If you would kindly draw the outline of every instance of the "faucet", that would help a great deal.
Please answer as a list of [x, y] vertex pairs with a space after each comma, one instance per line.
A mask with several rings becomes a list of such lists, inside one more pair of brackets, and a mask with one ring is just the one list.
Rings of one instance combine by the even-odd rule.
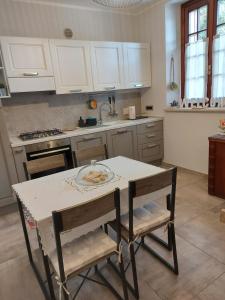
[[104, 106], [108, 106], [110, 110], [111, 113], [111, 107], [109, 103], [105, 102], [104, 102], [100, 105], [99, 112], [99, 122], [98, 120], [99, 125], [102, 125], [103, 122], [102, 115], [103, 110]]

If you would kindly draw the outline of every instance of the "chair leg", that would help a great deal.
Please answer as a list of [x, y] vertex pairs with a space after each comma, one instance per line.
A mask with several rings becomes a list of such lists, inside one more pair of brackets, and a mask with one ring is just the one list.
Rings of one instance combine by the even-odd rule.
[[130, 254], [132, 269], [133, 276], [133, 280], [135, 295], [136, 298], [139, 299], [139, 291], [137, 275], [136, 264], [134, 248], [134, 246], [132, 243], [130, 246]]
[[124, 299], [126, 300], [130, 299], [128, 297], [128, 293], [126, 281], [124, 266], [123, 258], [122, 256], [121, 261], [119, 264], [121, 276], [122, 283], [123, 287]]
[[168, 226], [168, 233], [167, 231], [168, 237], [168, 250], [171, 251], [172, 251], [173, 247], [172, 242], [172, 231], [171, 226]]
[[174, 224], [169, 225], [171, 226], [171, 240], [173, 252], [174, 268], [175, 275], [176, 274], [178, 275], [179, 274], [178, 263], [177, 255], [176, 244], [176, 240], [175, 231]]
[[[152, 234], [148, 234], [149, 238], [150, 237], [160, 244], [166, 248], [170, 251], [173, 251], [173, 258], [174, 264], [172, 265], [168, 262], [150, 247], [144, 243], [142, 244], [143, 248], [160, 261], [167, 267], [171, 270], [177, 275], [179, 274], [178, 268], [178, 264], [176, 246], [176, 241], [174, 224], [169, 224], [168, 232], [169, 230], [168, 237], [168, 245], [162, 240], [156, 236], [155, 236]], [[170, 250], [170, 246], [172, 249]]]

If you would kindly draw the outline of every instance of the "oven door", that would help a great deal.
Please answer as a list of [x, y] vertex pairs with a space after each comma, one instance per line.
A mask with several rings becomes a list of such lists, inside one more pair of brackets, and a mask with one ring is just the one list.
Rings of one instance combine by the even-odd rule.
[[[61, 154], [63, 154], [65, 158], [68, 169], [74, 168], [73, 167], [73, 160], [72, 156], [71, 147], [70, 145], [66, 145], [64, 146], [56, 147], [29, 152], [26, 153], [27, 159], [29, 161], [38, 159], [42, 158], [56, 155]], [[37, 173], [33, 175], [32, 174], [32, 179], [33, 179], [48, 175], [63, 171], [66, 170], [63, 168], [57, 168], [57, 169], [45, 171], [43, 172]]]

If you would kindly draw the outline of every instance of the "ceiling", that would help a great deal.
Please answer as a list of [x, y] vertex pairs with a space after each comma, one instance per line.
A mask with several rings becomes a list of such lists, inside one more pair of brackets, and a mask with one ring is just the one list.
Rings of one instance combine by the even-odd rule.
[[142, 0], [142, 3], [131, 7], [132, 8], [121, 9], [117, 9], [107, 8], [98, 4], [95, 3], [91, 0], [28, 0], [14, 0], [12, 1], [21, 2], [33, 2], [46, 4], [50, 3], [50, 4], [70, 6], [77, 6], [86, 7], [94, 9], [96, 9], [111, 10], [128, 12], [132, 13], [136, 13], [138, 11], [136, 10], [141, 10], [148, 6], [150, 4], [161, 0]]

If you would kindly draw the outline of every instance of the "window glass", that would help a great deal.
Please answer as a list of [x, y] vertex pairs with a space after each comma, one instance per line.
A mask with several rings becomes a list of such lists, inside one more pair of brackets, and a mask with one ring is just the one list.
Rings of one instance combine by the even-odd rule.
[[207, 33], [208, 7], [209, 6], [205, 5], [197, 9], [193, 10], [189, 12], [189, 26], [188, 30], [189, 30], [188, 34], [189, 38], [189, 42], [196, 42], [197, 40], [201, 40], [207, 37]]
[[207, 19], [208, 9], [206, 8], [209, 8], [205, 5], [198, 9], [198, 31], [206, 30], [207, 28]]
[[223, 35], [224, 33], [225, 35], [225, 23], [224, 25], [218, 26], [217, 29], [217, 34]]
[[218, 0], [217, 13], [217, 25], [224, 24], [225, 24], [225, 0]]

